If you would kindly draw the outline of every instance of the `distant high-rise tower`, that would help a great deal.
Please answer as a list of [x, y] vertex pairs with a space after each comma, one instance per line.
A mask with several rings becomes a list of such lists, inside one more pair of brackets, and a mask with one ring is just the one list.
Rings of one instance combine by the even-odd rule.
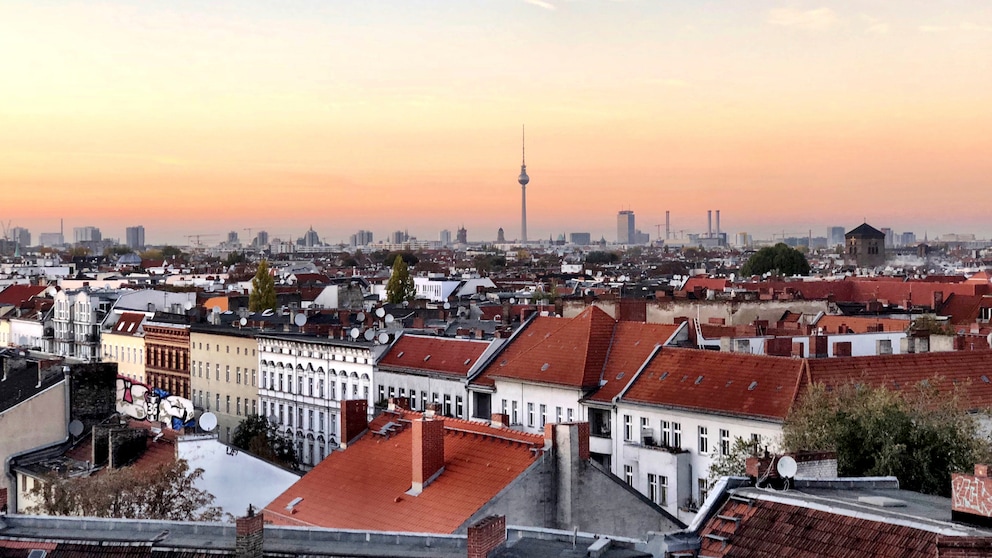
[[496, 242], [500, 244], [506, 243], [504, 230], [501, 226], [497, 232], [497, 238]]
[[447, 229], [442, 229], [439, 234], [439, 241], [442, 246], [447, 246], [451, 244], [452, 234], [451, 236], [451, 231]]
[[521, 235], [521, 243], [527, 243], [527, 224], [526, 201], [526, 186], [529, 182], [529, 177], [526, 172], [525, 155], [525, 139], [524, 130], [522, 126], [522, 159], [521, 172], [518, 178], [518, 181], [522, 188], [522, 212]]
[[618, 213], [617, 224], [617, 244], [630, 244], [635, 243], [635, 221], [634, 212], [630, 210], [623, 210]]
[[134, 250], [143, 250], [145, 246], [145, 230], [143, 226], [139, 225], [138, 226], [128, 227], [126, 229], [126, 243], [128, 247]]
[[457, 230], [456, 237], [456, 243], [461, 244], [467, 244], [467, 230], [462, 226]]

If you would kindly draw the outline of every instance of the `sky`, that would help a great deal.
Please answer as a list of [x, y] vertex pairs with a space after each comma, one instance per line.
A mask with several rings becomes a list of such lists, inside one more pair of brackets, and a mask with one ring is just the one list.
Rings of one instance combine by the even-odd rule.
[[824, 236], [827, 226], [871, 225], [924, 234], [963, 232], [992, 237], [985, 199], [992, 181], [992, 5], [986, 1], [641, 0], [417, 0], [88, 2], [4, 0], [0, 7], [0, 220], [39, 233], [95, 224], [106, 237], [124, 237], [124, 226], [143, 224], [148, 243], [186, 242], [185, 235], [267, 230], [273, 237], [296, 238], [312, 225], [325, 242], [345, 241], [359, 229], [372, 230], [378, 240], [397, 229], [433, 241], [441, 229], [467, 228], [469, 241], [492, 240], [501, 226], [510, 240], [520, 236], [521, 125], [526, 123], [529, 239], [583, 231], [615, 241], [617, 211], [634, 210], [638, 228], [655, 236], [668, 210], [675, 234], [706, 231], [706, 211], [720, 209], [724, 232]]

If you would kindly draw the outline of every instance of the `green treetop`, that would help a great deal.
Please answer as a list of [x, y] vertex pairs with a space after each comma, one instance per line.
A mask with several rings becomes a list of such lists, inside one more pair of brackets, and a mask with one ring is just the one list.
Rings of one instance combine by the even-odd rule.
[[259, 264], [255, 277], [252, 280], [252, 290], [249, 296], [249, 310], [253, 312], [263, 311], [267, 309], [274, 309], [276, 305], [275, 281], [269, 272], [269, 268], [266, 260], [262, 260]]

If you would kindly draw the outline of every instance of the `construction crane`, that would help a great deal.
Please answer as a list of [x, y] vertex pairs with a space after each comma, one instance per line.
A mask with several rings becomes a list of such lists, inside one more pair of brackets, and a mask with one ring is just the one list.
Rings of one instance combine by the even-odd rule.
[[198, 248], [202, 247], [201, 238], [207, 238], [221, 236], [218, 234], [195, 234], [191, 235], [185, 235], [185, 237], [191, 246]]

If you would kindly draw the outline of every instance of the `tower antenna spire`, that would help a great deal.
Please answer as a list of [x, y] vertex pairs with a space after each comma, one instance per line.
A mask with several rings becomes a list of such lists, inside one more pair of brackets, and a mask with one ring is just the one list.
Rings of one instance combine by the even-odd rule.
[[525, 126], [526, 125], [522, 124], [522, 165], [525, 165]]

